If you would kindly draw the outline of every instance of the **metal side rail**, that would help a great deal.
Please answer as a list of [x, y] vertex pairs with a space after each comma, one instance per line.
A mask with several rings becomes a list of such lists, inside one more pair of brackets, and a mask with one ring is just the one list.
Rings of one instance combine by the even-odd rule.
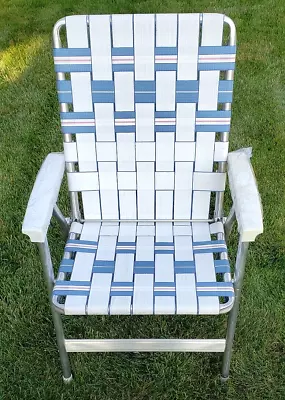
[[226, 341], [225, 339], [65, 339], [66, 352], [224, 352]]

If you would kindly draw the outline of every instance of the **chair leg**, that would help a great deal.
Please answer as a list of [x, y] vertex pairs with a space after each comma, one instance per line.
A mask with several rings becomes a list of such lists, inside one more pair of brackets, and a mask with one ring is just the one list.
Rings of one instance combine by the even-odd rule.
[[54, 280], [54, 276], [52, 263], [47, 238], [44, 243], [38, 243], [38, 246], [42, 263], [44, 268], [44, 272], [47, 284], [48, 292], [52, 311], [52, 315], [55, 328], [56, 335], [58, 348], [63, 372], [63, 382], [68, 383], [72, 381], [72, 376], [70, 364], [68, 355], [65, 346], [65, 341], [64, 334], [61, 317], [59, 313], [55, 309], [52, 303], [52, 293]]
[[234, 337], [240, 301], [242, 284], [244, 275], [246, 259], [248, 248], [249, 243], [244, 243], [240, 241], [236, 260], [234, 285], [235, 291], [235, 299], [233, 307], [229, 314], [227, 328], [226, 345], [223, 359], [221, 381], [223, 382], [227, 381], [229, 377], [230, 364]]
[[63, 379], [64, 383], [69, 383], [72, 381], [73, 377], [71, 371], [70, 363], [69, 361], [69, 357], [65, 347], [65, 341], [63, 327], [62, 323], [61, 316], [52, 306], [52, 314], [56, 335], [58, 348], [62, 367], [63, 375]]

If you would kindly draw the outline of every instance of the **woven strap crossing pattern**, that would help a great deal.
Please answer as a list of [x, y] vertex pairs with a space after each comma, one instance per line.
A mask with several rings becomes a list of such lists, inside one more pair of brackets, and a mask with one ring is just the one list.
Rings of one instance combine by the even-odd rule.
[[223, 36], [224, 16], [220, 14], [151, 14], [147, 15], [106, 15], [74, 16], [66, 17], [66, 27], [68, 48], [54, 49], [55, 71], [65, 74], [65, 79], [57, 82], [59, 103], [69, 103], [68, 111], [60, 113], [62, 133], [72, 135], [73, 141], [64, 143], [65, 161], [74, 163], [76, 172], [68, 173], [69, 190], [81, 193], [84, 219], [209, 219], [211, 192], [223, 191], [225, 187], [225, 174], [215, 172], [214, 163], [227, 161], [228, 143], [220, 141], [219, 132], [229, 132], [231, 112], [222, 110], [223, 104], [232, 101], [233, 82], [224, 80], [221, 71], [234, 70], [236, 46], [224, 46], [222, 40]]
[[76, 239], [69, 239], [66, 244], [65, 251], [71, 258], [66, 257], [62, 260], [59, 271], [64, 274], [66, 280], [57, 280], [53, 292], [54, 296], [64, 298], [64, 310], [66, 314], [219, 314], [220, 299], [231, 298], [234, 294], [232, 283], [223, 281], [223, 275], [230, 271], [227, 255], [226, 243], [222, 240], [217, 240], [217, 233], [223, 233], [222, 223], [197, 223], [182, 225], [162, 222], [150, 225], [131, 223], [112, 224], [87, 222], [83, 226], [77, 223], [73, 224], [71, 230], [77, 234]]

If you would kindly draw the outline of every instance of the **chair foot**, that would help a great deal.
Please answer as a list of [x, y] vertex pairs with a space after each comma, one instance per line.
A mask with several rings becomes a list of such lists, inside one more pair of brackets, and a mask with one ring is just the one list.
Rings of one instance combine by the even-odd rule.
[[73, 376], [71, 373], [70, 377], [67, 378], [63, 376], [63, 380], [64, 384], [68, 384], [71, 383], [72, 379], [73, 381]]
[[229, 379], [229, 375], [227, 376], [226, 377], [221, 375], [220, 378], [220, 380], [222, 384], [226, 383]]

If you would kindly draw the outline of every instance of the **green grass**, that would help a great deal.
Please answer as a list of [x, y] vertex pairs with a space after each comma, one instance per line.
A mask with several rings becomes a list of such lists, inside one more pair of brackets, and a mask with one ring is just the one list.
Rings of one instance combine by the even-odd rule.
[[[201, 0], [194, 5], [190, 0], [80, 0], [0, 0], [0, 149], [0, 376], [0, 399], [149, 399], [285, 399], [285, 245], [284, 241], [285, 233], [285, 57], [285, 3], [281, 0], [215, 0]], [[250, 248], [231, 370], [231, 379], [226, 387], [221, 386], [218, 377], [222, 357], [214, 354], [89, 354], [72, 355], [71, 360], [76, 379], [69, 387], [63, 385], [53, 329], [41, 267], [36, 249], [21, 233], [21, 225], [29, 196], [37, 170], [48, 152], [62, 150], [51, 50], [51, 33], [53, 24], [62, 16], [78, 13], [189, 12], [224, 12], [236, 22], [238, 37], [238, 53], [231, 137], [231, 147], [253, 146], [253, 162], [263, 202], [265, 231]], [[223, 336], [226, 320], [223, 316], [218, 318], [172, 317], [116, 317], [70, 318], [65, 320], [67, 336], [92, 337], [218, 337]], [[57, 264], [61, 253], [63, 243], [55, 225], [50, 236], [50, 244]], [[61, 204], [66, 211], [66, 196], [61, 196]]]

